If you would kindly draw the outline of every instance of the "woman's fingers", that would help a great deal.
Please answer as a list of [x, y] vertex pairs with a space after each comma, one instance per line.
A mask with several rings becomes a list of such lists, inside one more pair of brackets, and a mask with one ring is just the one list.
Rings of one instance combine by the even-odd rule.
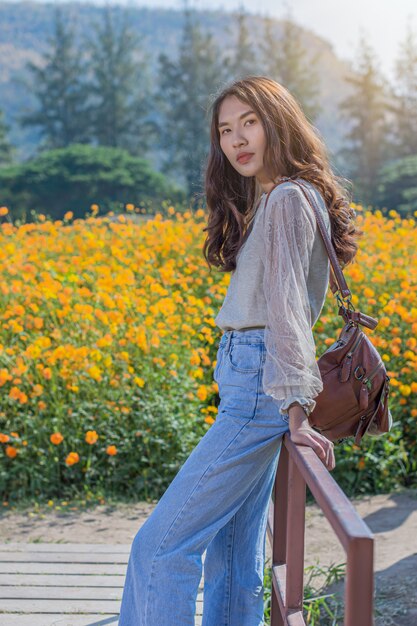
[[330, 470], [334, 469], [335, 465], [334, 446], [332, 442], [313, 429], [309, 430], [300, 429], [297, 434], [298, 436], [292, 436], [292, 439], [297, 443], [311, 447], [316, 453], [326, 467]]
[[297, 433], [302, 437], [295, 437], [295, 443], [300, 443], [306, 445], [310, 447], [314, 450], [321, 460], [325, 461], [326, 457], [326, 451], [324, 447], [321, 442], [316, 439], [310, 431], [306, 431], [302, 432]]

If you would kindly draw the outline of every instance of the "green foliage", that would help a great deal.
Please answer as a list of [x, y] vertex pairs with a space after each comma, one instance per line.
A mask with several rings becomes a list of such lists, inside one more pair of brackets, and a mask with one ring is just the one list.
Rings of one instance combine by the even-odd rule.
[[[142, 398], [131, 386], [124, 386], [123, 403], [128, 410], [122, 416], [109, 408], [109, 401], [114, 401], [115, 393], [109, 385], [108, 393], [97, 395], [94, 386], [84, 388], [82, 404], [74, 407], [70, 414], [64, 411], [64, 403], [48, 416], [37, 413], [15, 421], [20, 437], [14, 439], [14, 444], [21, 446], [21, 462], [19, 466], [8, 458], [0, 466], [0, 497], [14, 504], [23, 498], [37, 498], [41, 503], [50, 498], [72, 498], [94, 493], [104, 493], [109, 496], [130, 499], [158, 499], [168, 486], [191, 450], [208, 429], [208, 425], [195, 419], [198, 401], [191, 402], [183, 396], [188, 381], [178, 379], [161, 393], [161, 384], [155, 375], [154, 383], [149, 385], [146, 398]], [[62, 464], [62, 458], [74, 450], [87, 462], [68, 467]], [[59, 448], [51, 443], [49, 438], [52, 431], [66, 432], [66, 438]], [[86, 442], [84, 436], [87, 430], [99, 430], [99, 443], [92, 445]], [[106, 446], [117, 443], [117, 456], [112, 457], [106, 454]], [[25, 446], [21, 445], [26, 438], [30, 439], [31, 445]]]
[[0, 109], [0, 167], [7, 165], [13, 162], [14, 154], [15, 150], [11, 144], [8, 139], [7, 134], [9, 130], [9, 126], [5, 123], [4, 118], [4, 112]]
[[245, 76], [257, 73], [257, 62], [253, 51], [253, 47], [251, 40], [250, 32], [247, 25], [248, 15], [242, 5], [236, 15], [236, 27], [237, 31], [235, 47], [230, 55], [225, 58], [225, 66], [233, 79], [239, 79]]
[[[325, 568], [318, 565], [309, 566], [305, 568], [304, 601], [303, 608], [304, 618], [307, 626], [342, 626], [343, 622], [343, 608], [340, 600], [335, 593], [327, 591], [330, 586], [339, 582], [345, 577], [345, 563], [337, 564], [333, 564]], [[270, 559], [266, 563], [264, 573], [264, 626], [270, 626], [271, 608], [271, 599], [272, 581]]]
[[354, 180], [357, 188], [357, 196], [356, 200], [366, 205], [375, 203], [377, 194], [377, 179], [380, 169], [389, 157], [389, 129], [386, 118], [388, 107], [386, 95], [386, 85], [377, 67], [377, 62], [370, 46], [366, 39], [362, 35], [358, 52], [358, 67], [355, 73], [346, 77], [347, 82], [352, 85], [351, 95], [340, 104], [341, 114], [350, 121], [350, 131], [345, 135], [346, 145], [340, 152], [348, 164], [349, 174]]
[[182, 191], [168, 182], [163, 175], [152, 170], [150, 164], [144, 159], [130, 155], [127, 151], [120, 148], [98, 147], [80, 144], [75, 144], [69, 147], [45, 152], [27, 163], [1, 168], [0, 173], [0, 203], [8, 206], [14, 218], [22, 218], [32, 210], [50, 215], [54, 219], [62, 219], [65, 211], [72, 211], [75, 218], [84, 216], [92, 204], [99, 204], [102, 214], [114, 209], [114, 203], [136, 203], [138, 207], [141, 203], [169, 199], [173, 202], [179, 202], [185, 199]]
[[400, 53], [396, 63], [396, 101], [394, 106], [396, 123], [396, 135], [398, 154], [399, 157], [413, 155], [417, 155], [417, 37], [409, 21], [408, 23], [406, 36], [404, 40], [400, 45]]
[[165, 119], [160, 131], [161, 145], [166, 155], [163, 171], [180, 171], [186, 179], [188, 194], [201, 193], [202, 185], [203, 166], [207, 158], [210, 131], [208, 118], [206, 114], [209, 106], [209, 96], [216, 91], [225, 77], [221, 60], [220, 48], [216, 44], [212, 35], [203, 33], [198, 23], [194, 22], [191, 12], [187, 10], [185, 14], [185, 21], [178, 58], [174, 60], [166, 54], [160, 55], [158, 104]]
[[378, 189], [379, 205], [387, 210], [394, 209], [404, 217], [417, 211], [417, 154], [398, 159], [384, 167], [381, 171], [379, 177], [380, 182]]
[[54, 10], [53, 35], [47, 39], [49, 46], [43, 57], [41, 66], [30, 61], [27, 65], [27, 69], [31, 77], [31, 81], [27, 83], [28, 90], [32, 92], [38, 101], [36, 111], [27, 112], [27, 104], [24, 113], [19, 115], [19, 120], [24, 127], [31, 126], [39, 127], [43, 140], [41, 148], [46, 149], [62, 148], [72, 143], [82, 143], [90, 140], [90, 122], [86, 105], [89, 89], [85, 79], [85, 65], [83, 59], [82, 47], [76, 46], [74, 26], [68, 22], [68, 16], [64, 16], [60, 7]]
[[[143, 154], [148, 151], [152, 142], [156, 137], [156, 125], [147, 117], [152, 107], [149, 100], [151, 88], [148, 69], [149, 61], [140, 50], [139, 39], [131, 27], [129, 21], [129, 13], [124, 11], [121, 15], [119, 10], [106, 6], [103, 10], [101, 23], [94, 23], [94, 36], [88, 39], [86, 46], [89, 56], [88, 66], [91, 76], [90, 88], [91, 102], [89, 106], [92, 128], [92, 135], [99, 145], [122, 147], [129, 150], [133, 154]], [[118, 13], [120, 18], [120, 23], [115, 19]], [[145, 58], [138, 59], [138, 53]]]
[[[1, 3], [0, 8], [0, 39], [10, 52], [0, 60], [3, 68], [2, 103], [6, 116], [12, 126], [12, 140], [19, 148], [19, 160], [25, 159], [37, 149], [39, 141], [35, 128], [22, 130], [18, 125], [15, 113], [35, 106], [34, 97], [35, 90], [20, 87], [18, 80], [26, 77], [25, 63], [28, 58], [37, 63], [40, 56], [47, 52], [47, 39], [53, 28], [53, 14], [49, 3]], [[320, 130], [333, 152], [339, 147], [346, 124], [335, 119], [337, 105], [349, 92], [344, 80], [348, 63], [338, 58], [330, 45], [311, 31], [298, 28], [300, 44], [311, 62], [304, 73], [311, 77], [313, 58], [316, 51], [320, 49], [320, 57], [317, 61], [316, 71], [320, 80], [316, 83], [320, 88], [320, 103], [324, 106], [320, 118]], [[159, 55], [164, 53], [177, 63], [184, 24], [184, 13], [179, 10], [133, 6], [127, 7], [114, 7], [114, 14], [127, 11], [130, 26], [141, 42], [141, 49], [147, 57], [147, 67], [154, 91], [158, 87]], [[237, 53], [249, 49], [255, 73], [264, 74], [269, 71], [259, 45], [264, 38], [265, 18], [260, 15], [251, 14], [248, 23], [248, 41], [240, 40], [238, 18], [233, 12], [207, 10], [193, 12], [201, 27], [202, 34], [213, 33], [212, 43], [207, 52], [209, 61], [213, 57], [222, 70], [227, 57], [237, 60]], [[104, 8], [92, 3], [65, 4], [66, 15], [77, 20], [77, 44], [80, 50], [84, 50], [84, 43], [93, 36], [93, 22], [101, 19]], [[171, 114], [169, 107], [169, 94], [165, 95], [168, 112], [167, 119], [162, 121], [158, 114], [158, 108], [152, 94], [149, 100], [153, 121], [160, 123], [162, 135], [166, 135]], [[164, 140], [172, 146], [167, 148], [170, 157], [165, 160], [169, 166], [176, 155], [174, 140], [165, 136]], [[152, 154], [158, 169], [166, 169], [161, 164], [166, 155], [155, 149]], [[211, 85], [205, 81], [204, 71], [195, 84], [210, 93]], [[274, 33], [276, 41], [281, 32], [281, 20], [274, 20]], [[249, 55], [247, 51], [244, 71], [251, 69]], [[228, 81], [234, 76], [235, 69], [226, 71]], [[196, 112], [203, 116], [204, 110], [198, 102]], [[142, 60], [142, 52], [135, 52], [135, 61]], [[200, 136], [198, 130], [193, 141], [200, 142]], [[176, 174], [182, 176], [184, 170], [180, 169]], [[307, 102], [301, 99], [304, 109]], [[145, 77], [140, 73], [141, 80]]]
[[313, 122], [323, 110], [319, 101], [320, 92], [319, 87], [320, 83], [316, 69], [320, 54], [316, 52], [313, 58], [309, 58], [308, 50], [303, 44], [302, 32], [299, 26], [289, 16], [281, 22], [279, 31], [277, 35], [276, 25], [271, 18], [266, 18], [265, 25], [265, 31], [261, 47], [263, 54], [265, 66], [265, 73], [284, 85], [299, 102], [308, 118]]
[[[379, 438], [367, 436], [362, 443], [361, 448], [357, 448], [351, 440], [336, 445], [336, 469], [331, 473], [348, 496], [355, 496], [362, 494], [386, 493], [408, 484], [412, 484], [412, 477], [416, 475], [416, 461], [407, 449], [407, 441], [411, 441], [416, 434], [415, 424], [413, 424], [412, 433], [404, 435], [405, 424], [400, 425], [397, 421], [389, 434]], [[416, 421], [410, 419], [410, 424]]]

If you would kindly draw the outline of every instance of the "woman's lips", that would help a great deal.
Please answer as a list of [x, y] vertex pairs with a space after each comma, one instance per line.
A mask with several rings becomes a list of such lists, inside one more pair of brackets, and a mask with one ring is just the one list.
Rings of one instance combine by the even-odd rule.
[[253, 153], [247, 153], [241, 156], [237, 159], [239, 163], [245, 163], [249, 161], [252, 158], [253, 154]]

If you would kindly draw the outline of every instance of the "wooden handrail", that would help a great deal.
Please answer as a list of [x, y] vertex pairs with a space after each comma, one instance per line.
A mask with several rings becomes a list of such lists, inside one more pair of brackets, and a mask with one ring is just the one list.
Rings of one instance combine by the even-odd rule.
[[272, 549], [271, 626], [305, 626], [303, 615], [304, 535], [305, 529], [305, 505], [307, 485], [345, 550], [347, 555], [345, 591], [345, 626], [373, 626], [373, 535], [342, 490], [310, 447], [295, 445], [287, 434], [283, 439], [274, 486], [274, 500], [270, 499], [268, 516], [267, 533]]

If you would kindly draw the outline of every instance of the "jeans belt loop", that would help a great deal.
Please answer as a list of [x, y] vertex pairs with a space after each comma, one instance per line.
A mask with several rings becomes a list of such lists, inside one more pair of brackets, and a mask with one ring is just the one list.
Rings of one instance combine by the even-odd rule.
[[226, 344], [225, 349], [225, 353], [228, 354], [232, 337], [233, 333], [233, 330], [230, 330], [229, 333]]

